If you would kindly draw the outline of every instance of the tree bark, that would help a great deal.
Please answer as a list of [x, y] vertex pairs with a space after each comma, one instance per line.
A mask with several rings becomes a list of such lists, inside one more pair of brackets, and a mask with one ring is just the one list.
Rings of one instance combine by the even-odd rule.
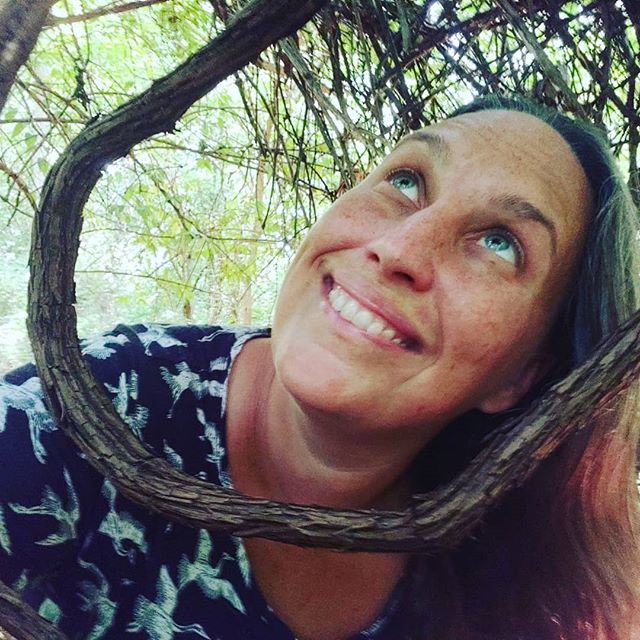
[[[0, 582], [0, 619], [3, 628], [18, 640], [65, 640], [65, 636], [58, 631], [55, 627], [38, 615], [34, 610], [22, 603], [19, 596]], [[0, 628], [0, 637], [2, 637], [2, 628]]]
[[18, 70], [27, 59], [33, 48], [48, 16], [50, 8], [57, 0], [0, 0], [0, 112], [2, 112], [10, 89], [15, 79]]
[[639, 354], [637, 316], [626, 333], [614, 335], [600, 356], [572, 374], [529, 415], [501, 431], [501, 437], [482, 453], [455, 482], [428, 496], [419, 497], [406, 511], [391, 512], [332, 510], [297, 506], [247, 498], [182, 474], [149, 452], [121, 421], [101, 385], [95, 381], [81, 355], [77, 340], [73, 275], [79, 240], [82, 207], [106, 163], [125, 154], [135, 143], [159, 131], [170, 130], [183, 112], [216, 83], [254, 58], [261, 47], [295, 30], [322, 5], [322, 1], [300, 3], [290, 0], [276, 3], [260, 0], [232, 21], [224, 33], [174, 72], [154, 84], [147, 92], [90, 126], [73, 143], [53, 169], [45, 184], [41, 207], [35, 221], [31, 258], [29, 329], [38, 369], [55, 418], [88, 455], [96, 468], [113, 482], [125, 496], [166, 517], [189, 525], [245, 536], [259, 536], [301, 545], [372, 551], [437, 551], [457, 543], [469, 533], [489, 508], [510, 489], [526, 480], [539, 463], [573, 430], [579, 427], [603, 400], [627, 385], [636, 371]]
[[72, 15], [65, 17], [58, 17], [49, 15], [45, 23], [45, 27], [55, 26], [63, 24], [70, 24], [87, 21], [106, 16], [123, 13], [165, 2], [168, 0], [135, 0], [137, 1], [127, 2], [120, 5], [112, 5], [84, 13], [85, 14]]

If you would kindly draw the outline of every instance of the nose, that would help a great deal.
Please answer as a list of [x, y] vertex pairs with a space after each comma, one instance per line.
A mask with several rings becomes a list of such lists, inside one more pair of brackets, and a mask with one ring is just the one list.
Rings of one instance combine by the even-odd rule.
[[439, 245], [437, 225], [431, 224], [427, 216], [418, 211], [401, 222], [395, 221], [391, 222], [392, 226], [380, 231], [366, 246], [367, 258], [377, 264], [381, 273], [385, 278], [407, 286], [417, 291], [426, 291], [432, 287], [435, 275], [434, 260]]

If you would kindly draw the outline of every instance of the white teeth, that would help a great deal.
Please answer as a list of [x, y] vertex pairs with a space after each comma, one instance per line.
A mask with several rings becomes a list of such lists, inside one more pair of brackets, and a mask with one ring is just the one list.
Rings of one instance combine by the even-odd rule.
[[347, 297], [342, 290], [338, 288], [335, 288], [330, 291], [329, 296], [332, 306], [336, 311], [340, 311], [348, 301]]
[[374, 320], [366, 329], [367, 333], [374, 335], [381, 335], [385, 329], [384, 324], [378, 320]]
[[352, 323], [359, 328], [364, 330], [368, 329], [369, 325], [375, 320], [375, 316], [372, 313], [365, 309], [360, 309], [352, 319]]
[[381, 335], [385, 338], [391, 340], [393, 339], [395, 335], [395, 331], [394, 330], [389, 328], [386, 328], [382, 331]]
[[332, 308], [344, 318], [360, 329], [365, 331], [371, 335], [380, 336], [398, 345], [403, 346], [404, 342], [402, 338], [380, 318], [370, 311], [362, 306], [347, 294], [339, 286], [334, 286], [328, 296]]
[[352, 321], [360, 308], [358, 304], [353, 300], [349, 299], [343, 307], [339, 313], [347, 320]]

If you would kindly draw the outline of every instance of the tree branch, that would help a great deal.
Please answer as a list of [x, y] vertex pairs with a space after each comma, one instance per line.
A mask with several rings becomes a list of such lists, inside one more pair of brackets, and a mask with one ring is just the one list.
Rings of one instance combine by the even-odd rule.
[[22, 179], [21, 176], [12, 170], [0, 159], [0, 172], [4, 173], [14, 183], [18, 189], [26, 198], [34, 211], [37, 209], [37, 204], [36, 200], [27, 186]]
[[565, 98], [572, 111], [573, 111], [583, 118], [587, 118], [582, 106], [576, 96], [559, 70], [549, 58], [542, 47], [538, 42], [534, 34], [528, 29], [517, 10], [512, 6], [509, 0], [495, 0], [496, 4], [502, 9], [507, 16], [509, 21], [515, 30], [523, 39], [526, 46], [536, 59], [543, 73], [561, 93]]
[[[42, 204], [34, 228], [31, 262], [29, 330], [39, 371], [55, 417], [84, 451], [88, 451], [95, 467], [113, 481], [124, 495], [171, 519], [194, 526], [245, 536], [259, 536], [301, 545], [374, 551], [435, 551], [454, 544], [466, 536], [489, 508], [514, 486], [523, 483], [538, 465], [567, 435], [585, 421], [603, 399], [625, 387], [636, 371], [639, 352], [637, 331], [640, 315], [598, 355], [566, 379], [531, 413], [502, 433], [502, 438], [484, 451], [454, 483], [416, 501], [411, 510], [391, 512], [340, 511], [288, 505], [247, 498], [185, 475], [153, 456], [119, 419], [100, 384], [95, 382], [81, 354], [77, 343], [73, 274], [79, 239], [81, 210], [105, 163], [125, 154], [135, 142], [172, 126], [188, 106], [225, 75], [251, 59], [265, 42], [257, 43], [254, 38], [270, 40], [294, 26], [281, 27], [293, 11], [292, 0], [274, 5], [262, 0], [251, 5], [264, 22], [258, 25], [252, 13], [246, 11], [217, 39], [172, 74], [154, 84], [150, 90], [102, 120], [87, 127], [52, 170], [44, 189]], [[308, 4], [296, 16], [309, 15], [322, 3]], [[252, 33], [252, 42], [235, 38], [235, 32]]]
[[[81, 425], [89, 426], [85, 418], [75, 412], [74, 394], [87, 392], [91, 397], [89, 404], [97, 408], [100, 417], [88, 418], [109, 441], [97, 454], [96, 465], [103, 473], [109, 469], [104, 461], [124, 456], [116, 464], [115, 477], [127, 496], [134, 497], [133, 487], [126, 482], [124, 476], [145, 477], [155, 463], [147, 450], [128, 433], [126, 442], [134, 448], [128, 452], [108, 436], [103, 426], [110, 422], [117, 431], [126, 431], [104, 394], [93, 380], [79, 352], [75, 324], [73, 271], [78, 247], [81, 224], [80, 213], [104, 166], [127, 153], [134, 144], [159, 132], [171, 130], [186, 109], [223, 79], [250, 61], [262, 50], [277, 40], [295, 31], [324, 4], [326, 0], [282, 0], [258, 0], [241, 12], [223, 33], [171, 74], [153, 84], [149, 90], [106, 117], [90, 124], [70, 146], [51, 171], [44, 186], [40, 209], [35, 222], [32, 249], [32, 279], [30, 283], [32, 318], [29, 325], [39, 371], [54, 414], [63, 427], [73, 429], [75, 438], [88, 444], [67, 420], [67, 416]], [[52, 277], [51, 267], [67, 261], [66, 277], [62, 272]], [[176, 495], [179, 504], [186, 494]], [[64, 353], [68, 348], [72, 352], [70, 358]], [[65, 327], [60, 333], [60, 321]], [[177, 482], [184, 483], [181, 474]]]
[[63, 24], [69, 24], [82, 22], [109, 15], [113, 15], [123, 13], [145, 7], [165, 2], [168, 0], [137, 0], [118, 5], [105, 7], [82, 14], [61, 17], [49, 15], [44, 24], [45, 28], [56, 26]]
[[0, 639], [3, 628], [11, 634], [18, 640], [66, 640], [65, 636], [61, 633], [51, 624], [38, 615], [33, 609], [22, 603], [20, 596], [0, 582], [0, 619], [2, 626], [0, 630]]
[[24, 64], [36, 43], [50, 8], [57, 0], [0, 0], [0, 113], [4, 107], [10, 89], [14, 81], [19, 68]]

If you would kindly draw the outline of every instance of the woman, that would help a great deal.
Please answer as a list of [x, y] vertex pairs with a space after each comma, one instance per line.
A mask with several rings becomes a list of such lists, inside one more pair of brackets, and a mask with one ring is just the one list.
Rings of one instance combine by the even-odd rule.
[[[521, 101], [491, 100], [475, 103], [453, 118], [408, 136], [364, 181], [337, 201], [309, 234], [288, 272], [277, 305], [272, 330], [202, 327], [122, 327], [83, 348], [122, 416], [147, 444], [189, 473], [263, 498], [336, 507], [401, 507], [409, 494], [447, 480], [503, 416], [535, 401], [543, 388], [585, 357], [595, 343], [635, 309], [635, 209], [598, 134], [581, 125]], [[621, 640], [638, 637], [638, 500], [633, 472], [636, 442], [635, 389], [561, 448], [524, 488], [510, 495], [470, 541], [449, 553], [430, 558], [303, 549], [259, 539], [240, 540], [171, 524], [124, 499], [89, 466], [45, 414], [33, 368], [11, 373], [0, 393], [7, 423], [0, 430], [0, 577], [21, 589], [26, 599], [74, 638], [250, 638], [322, 640], [352, 638], [500, 638]]]

